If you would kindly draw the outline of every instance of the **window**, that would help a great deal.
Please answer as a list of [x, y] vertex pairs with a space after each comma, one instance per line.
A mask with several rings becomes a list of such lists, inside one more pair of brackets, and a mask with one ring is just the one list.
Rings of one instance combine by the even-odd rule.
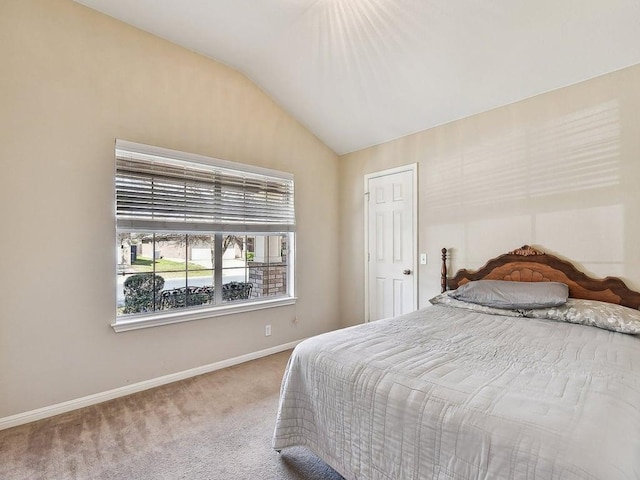
[[293, 251], [295, 236], [295, 223], [292, 175], [170, 150], [117, 140], [115, 188], [116, 204], [117, 267], [116, 323], [112, 326], [118, 331], [198, 318], [243, 310], [293, 303]]

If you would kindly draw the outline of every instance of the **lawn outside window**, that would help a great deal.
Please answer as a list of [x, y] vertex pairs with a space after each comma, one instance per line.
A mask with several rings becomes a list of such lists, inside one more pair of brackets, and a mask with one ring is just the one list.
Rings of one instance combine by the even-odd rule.
[[117, 282], [115, 331], [121, 331], [294, 303], [293, 260], [295, 229], [292, 175], [186, 153], [117, 140], [115, 187], [116, 196]]

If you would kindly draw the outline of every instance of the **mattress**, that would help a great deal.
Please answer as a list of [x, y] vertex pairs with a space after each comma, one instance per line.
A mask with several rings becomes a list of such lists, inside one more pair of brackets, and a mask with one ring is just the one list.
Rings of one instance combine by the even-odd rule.
[[437, 305], [410, 314], [335, 331], [305, 340], [293, 350], [283, 381], [272, 447], [278, 450], [291, 446], [306, 446], [349, 480], [458, 479], [520, 479], [595, 480], [640, 479], [640, 338], [593, 327], [537, 319], [494, 315]]

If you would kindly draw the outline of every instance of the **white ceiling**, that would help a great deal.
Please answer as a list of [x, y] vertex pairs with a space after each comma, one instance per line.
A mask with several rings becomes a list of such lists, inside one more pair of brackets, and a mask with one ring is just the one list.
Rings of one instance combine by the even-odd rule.
[[640, 63], [640, 0], [197, 0], [75, 0], [80, 3], [224, 63], [244, 73], [338, 154], [354, 151], [626, 67]]

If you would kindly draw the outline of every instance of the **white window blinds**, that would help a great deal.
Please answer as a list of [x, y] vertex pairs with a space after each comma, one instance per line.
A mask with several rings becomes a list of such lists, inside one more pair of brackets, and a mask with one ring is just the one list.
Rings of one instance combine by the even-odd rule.
[[115, 179], [117, 228], [122, 231], [239, 232], [290, 232], [295, 230], [294, 197], [294, 185], [292, 175], [280, 172], [154, 147], [118, 140], [116, 144], [116, 174]]

